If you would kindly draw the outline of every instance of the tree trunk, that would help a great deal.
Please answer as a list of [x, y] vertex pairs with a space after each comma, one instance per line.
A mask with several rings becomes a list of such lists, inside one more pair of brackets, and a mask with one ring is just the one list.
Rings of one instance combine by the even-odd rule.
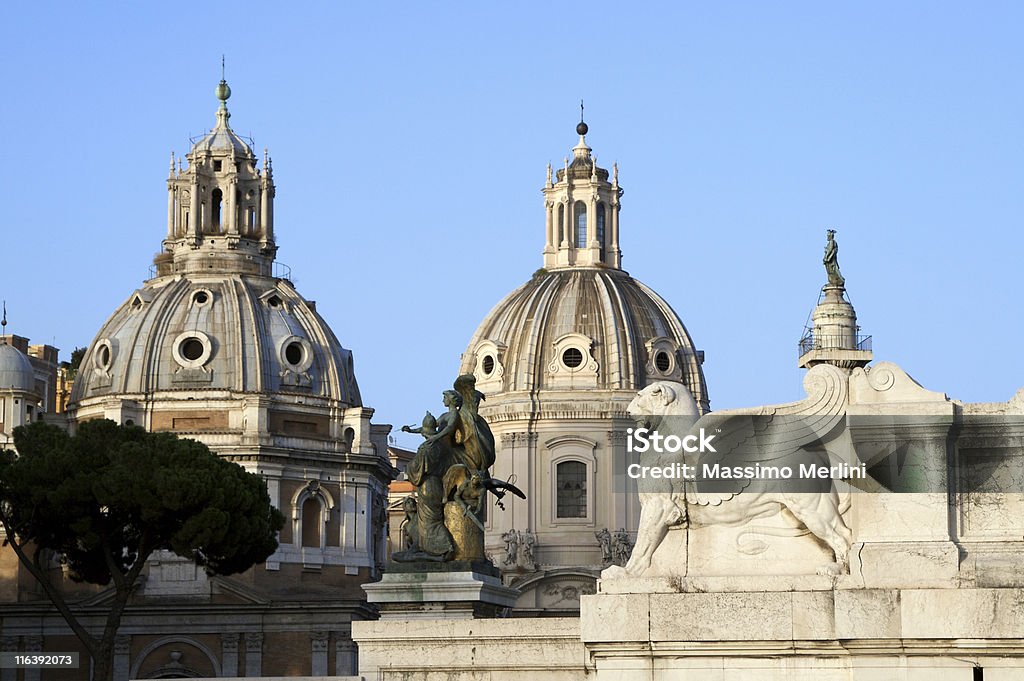
[[113, 681], [113, 641], [107, 641], [105, 637], [99, 644], [96, 655], [92, 658], [93, 668], [91, 679], [94, 681]]

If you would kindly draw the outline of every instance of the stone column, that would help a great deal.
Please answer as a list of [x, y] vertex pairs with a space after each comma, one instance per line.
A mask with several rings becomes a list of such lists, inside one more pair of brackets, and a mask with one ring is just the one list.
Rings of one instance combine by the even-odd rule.
[[175, 199], [176, 189], [173, 183], [169, 182], [168, 185], [168, 214], [167, 237], [169, 239], [173, 239], [176, 235], [176, 222]]
[[258, 223], [260, 231], [261, 239], [267, 239], [268, 237], [267, 217], [268, 209], [268, 198], [269, 188], [265, 183], [260, 186], [260, 198], [259, 219]]
[[358, 648], [355, 642], [347, 638], [342, 638], [339, 634], [335, 641], [335, 676], [353, 676], [358, 674]]
[[564, 199], [564, 204], [562, 227], [562, 246], [568, 247], [573, 245], [574, 240], [573, 231], [575, 228], [573, 210], [573, 203], [571, 194], [567, 193]]
[[[236, 181], [233, 177], [229, 182], [226, 192], [229, 195], [225, 197], [226, 226], [225, 233], [230, 234], [238, 234], [239, 232], [237, 217], [236, 185]], [[224, 221], [222, 216], [222, 222]]]
[[265, 203], [266, 208], [265, 221], [265, 239], [273, 243], [274, 237], [274, 227], [273, 204], [274, 189], [272, 184], [268, 181]]
[[311, 672], [312, 676], [328, 676], [328, 654], [329, 632], [325, 631], [313, 631], [311, 634]]
[[130, 651], [131, 637], [126, 635], [120, 635], [115, 637], [114, 647], [113, 670], [113, 681], [129, 681], [130, 667]]
[[191, 186], [191, 190], [189, 211], [190, 215], [189, 220], [189, 230], [193, 236], [198, 237], [202, 232], [202, 227], [201, 223], [202, 217], [201, 199], [198, 181], [198, 177], [193, 169], [193, 177]]
[[611, 254], [612, 260], [611, 264], [616, 267], [620, 266], [619, 229], [619, 212], [620, 206], [617, 199], [610, 206], [611, 236], [609, 246], [609, 251]]
[[597, 219], [597, 195], [592, 195], [588, 203], [587, 228], [587, 247], [593, 247], [597, 245], [596, 221]]
[[262, 675], [262, 646], [264, 635], [259, 632], [250, 632], [245, 634], [245, 675], [248, 677], [258, 677]]
[[[24, 648], [25, 653], [41, 653], [43, 649], [43, 636], [28, 636], [23, 639], [25, 643]], [[41, 667], [30, 668], [24, 669], [24, 681], [40, 681], [41, 677]], [[115, 674], [114, 681], [121, 681]], [[126, 674], [123, 681], [127, 681], [127, 676]]]
[[552, 201], [545, 201], [546, 215], [546, 234], [545, 251], [548, 251], [552, 249], [554, 241], [553, 232], [553, 224], [554, 220], [553, 215], [553, 207], [554, 205]]
[[222, 657], [221, 664], [222, 676], [229, 677], [237, 676], [239, 672], [238, 666], [239, 636], [237, 633], [221, 634]]
[[[0, 651], [7, 653], [17, 653], [19, 649], [19, 641], [17, 636], [4, 636], [0, 642]], [[12, 667], [0, 668], [0, 681], [17, 681], [18, 672], [16, 668]]]

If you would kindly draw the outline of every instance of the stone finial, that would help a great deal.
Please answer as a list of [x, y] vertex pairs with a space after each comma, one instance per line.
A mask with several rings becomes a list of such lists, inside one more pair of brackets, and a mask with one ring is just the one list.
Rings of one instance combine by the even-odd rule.
[[547, 171], [546, 184], [548, 187], [552, 187], [552, 167], [549, 161], [547, 165]]

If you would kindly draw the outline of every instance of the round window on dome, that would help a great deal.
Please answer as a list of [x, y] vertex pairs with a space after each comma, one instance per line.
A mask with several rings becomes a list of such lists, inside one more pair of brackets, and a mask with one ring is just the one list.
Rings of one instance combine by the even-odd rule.
[[213, 352], [213, 341], [204, 333], [197, 330], [191, 330], [182, 333], [176, 337], [171, 346], [173, 359], [182, 367], [188, 369], [194, 369], [204, 366], [210, 359]]
[[96, 348], [94, 359], [94, 364], [96, 368], [103, 372], [108, 371], [111, 367], [113, 356], [113, 352], [111, 344], [109, 340], [105, 339], [99, 342]]
[[205, 290], [199, 290], [193, 293], [192, 299], [193, 303], [198, 306], [202, 306], [206, 304], [211, 301], [211, 296], [209, 292]]
[[267, 303], [269, 307], [273, 308], [277, 308], [281, 306], [282, 302], [278, 296], [274, 295], [267, 299]]
[[277, 357], [283, 368], [288, 372], [296, 374], [302, 374], [308, 371], [312, 366], [314, 359], [313, 347], [307, 339], [294, 335], [290, 335], [278, 341], [277, 350]]
[[495, 360], [492, 355], [488, 355], [483, 358], [482, 363], [482, 367], [483, 371], [486, 376], [490, 376], [494, 372], [495, 366]]
[[575, 369], [581, 366], [583, 362], [583, 354], [580, 349], [573, 347], [565, 350], [562, 355], [562, 360], [565, 365], [566, 366], [571, 369]]
[[190, 337], [182, 340], [179, 346], [182, 357], [192, 362], [198, 361], [204, 355], [204, 343], [198, 338], [194, 337]]
[[304, 349], [300, 343], [294, 340], [285, 347], [285, 358], [288, 363], [294, 366], [300, 365], [301, 364], [305, 354]]
[[671, 359], [667, 352], [663, 351], [656, 352], [655, 361], [655, 365], [658, 370], [663, 373], [668, 373], [671, 367]]

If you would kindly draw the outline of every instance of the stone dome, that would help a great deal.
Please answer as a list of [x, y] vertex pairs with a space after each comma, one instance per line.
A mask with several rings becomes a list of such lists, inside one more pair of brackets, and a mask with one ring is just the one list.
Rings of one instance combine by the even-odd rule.
[[550, 389], [638, 390], [655, 381], [673, 381], [685, 384], [702, 410], [708, 410], [708, 395], [702, 371], [703, 353], [696, 350], [687, 330], [669, 304], [648, 287], [619, 269], [586, 267], [537, 271], [533, 278], [500, 301], [479, 326], [463, 356], [461, 371], [476, 374], [479, 387], [485, 394]]
[[5, 343], [0, 343], [0, 390], [11, 390], [35, 392], [35, 379], [33, 366], [27, 356], [12, 346]]
[[203, 275], [169, 275], [149, 280], [114, 312], [88, 348], [72, 392], [72, 403], [108, 395], [147, 395], [164, 391], [230, 391], [234, 393], [287, 393], [325, 398], [353, 407], [361, 404], [350, 351], [343, 349], [328, 325], [317, 313], [314, 304], [304, 299], [286, 279], [229, 273]]

